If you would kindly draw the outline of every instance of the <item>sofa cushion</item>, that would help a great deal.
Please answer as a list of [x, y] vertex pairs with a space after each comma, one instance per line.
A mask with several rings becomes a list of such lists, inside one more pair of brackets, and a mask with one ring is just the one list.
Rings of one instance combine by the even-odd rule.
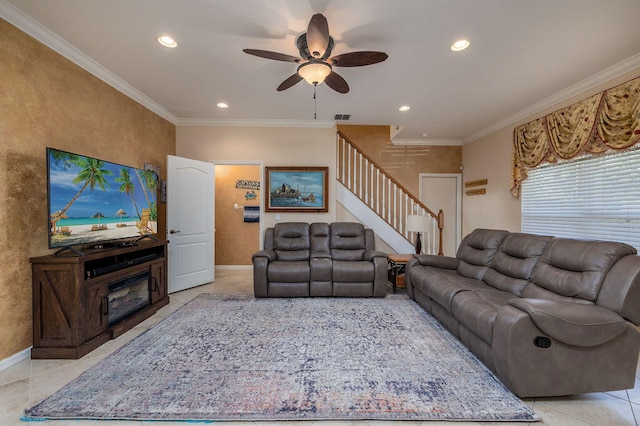
[[330, 224], [330, 246], [332, 259], [340, 261], [361, 261], [366, 250], [365, 232], [363, 224], [348, 222], [336, 222]]
[[476, 229], [464, 238], [459, 247], [456, 256], [459, 260], [458, 269], [458, 273], [463, 276], [470, 278], [481, 279], [486, 271], [493, 261], [495, 253], [503, 240], [509, 233], [509, 231], [481, 229]]
[[519, 299], [519, 297], [509, 292], [502, 291], [495, 289], [483, 289], [485, 290], [467, 291], [459, 293], [454, 297], [451, 306], [452, 312], [457, 320], [473, 333], [491, 346], [493, 331], [493, 326], [498, 312], [501, 307], [507, 305], [512, 299]]
[[547, 244], [552, 237], [518, 233], [513, 233], [506, 236], [495, 254], [491, 267], [484, 273], [483, 280], [489, 285], [503, 291], [507, 291], [516, 295], [521, 296], [523, 291], [527, 284], [534, 267]]
[[268, 282], [286, 282], [291, 283], [310, 282], [310, 266], [308, 261], [273, 261], [268, 264], [267, 271], [267, 278]]
[[587, 300], [594, 303], [597, 298], [603, 281], [608, 271], [616, 261], [625, 256], [636, 253], [635, 249], [627, 244], [612, 242], [579, 240], [560, 238], [553, 238], [547, 245], [532, 273], [531, 282], [536, 285], [559, 295]]
[[455, 276], [450, 273], [435, 271], [436, 268], [425, 267], [426, 270], [432, 269], [428, 276], [425, 274], [417, 280], [420, 283], [416, 286], [423, 293], [448, 310], [451, 310], [451, 305], [452, 301], [457, 294], [461, 292], [473, 290], [479, 290], [489, 288], [483, 281], [459, 276]]
[[284, 261], [300, 261], [309, 259], [310, 251], [310, 245], [309, 224], [300, 222], [277, 223], [274, 228], [273, 247], [278, 259]]
[[373, 282], [375, 276], [373, 263], [369, 261], [344, 261], [334, 260], [333, 265], [332, 280], [335, 282], [349, 282], [354, 283]]

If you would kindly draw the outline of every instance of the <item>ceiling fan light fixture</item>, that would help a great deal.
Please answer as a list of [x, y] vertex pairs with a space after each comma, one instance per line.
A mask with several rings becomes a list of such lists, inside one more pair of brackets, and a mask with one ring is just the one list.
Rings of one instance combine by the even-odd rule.
[[470, 42], [468, 40], [464, 39], [460, 39], [460, 40], [455, 41], [450, 47], [451, 50], [455, 52], [463, 51], [464, 50], [470, 46]]
[[162, 35], [157, 38], [158, 43], [164, 46], [169, 48], [173, 48], [177, 47], [177, 42], [170, 36], [166, 35]]
[[299, 66], [297, 71], [300, 76], [311, 85], [321, 84], [325, 79], [332, 71], [331, 66], [325, 62], [317, 61], [309, 61]]

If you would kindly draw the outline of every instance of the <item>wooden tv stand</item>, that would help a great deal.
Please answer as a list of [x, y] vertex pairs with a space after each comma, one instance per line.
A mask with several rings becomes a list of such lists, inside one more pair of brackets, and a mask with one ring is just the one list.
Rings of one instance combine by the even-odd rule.
[[[33, 346], [30, 356], [35, 359], [61, 358], [78, 359], [106, 342], [122, 334], [151, 316], [169, 302], [167, 287], [167, 242], [145, 239], [132, 246], [119, 246], [84, 250], [81, 256], [68, 251], [53, 255], [31, 258], [33, 295]], [[143, 289], [144, 306], [136, 307], [134, 312], [114, 320], [109, 311], [114, 305], [112, 296], [116, 291], [109, 288], [135, 280], [136, 286]], [[148, 285], [148, 295], [146, 291], [144, 285]], [[116, 290], [120, 295], [124, 290]]]

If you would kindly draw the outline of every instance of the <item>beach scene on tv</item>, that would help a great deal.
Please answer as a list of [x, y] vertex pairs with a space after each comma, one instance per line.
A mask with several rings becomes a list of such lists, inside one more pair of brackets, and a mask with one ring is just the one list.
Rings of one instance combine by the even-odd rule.
[[50, 248], [80, 245], [145, 236], [157, 233], [157, 176], [154, 172], [116, 164], [93, 158], [53, 149], [48, 149], [48, 173]]

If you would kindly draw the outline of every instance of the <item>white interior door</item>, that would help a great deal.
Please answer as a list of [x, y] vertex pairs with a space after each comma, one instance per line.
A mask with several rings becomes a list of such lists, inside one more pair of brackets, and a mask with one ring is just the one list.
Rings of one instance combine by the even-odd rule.
[[214, 211], [214, 164], [172, 156], [168, 156], [167, 211], [168, 260], [168, 288], [171, 293], [214, 281], [214, 226], [215, 222]]
[[454, 256], [457, 248], [461, 240], [461, 221], [462, 179], [460, 174], [434, 174], [422, 173], [420, 176], [420, 201], [435, 213], [442, 209], [444, 214], [443, 245], [443, 254], [447, 256]]

